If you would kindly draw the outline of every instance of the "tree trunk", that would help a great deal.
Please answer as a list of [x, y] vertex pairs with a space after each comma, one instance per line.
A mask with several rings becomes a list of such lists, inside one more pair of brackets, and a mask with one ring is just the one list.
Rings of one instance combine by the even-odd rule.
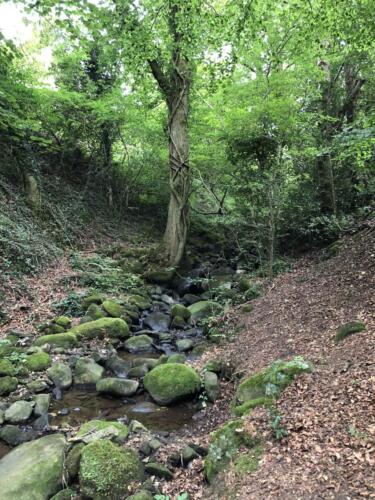
[[168, 130], [169, 132], [169, 155], [170, 177], [170, 199], [168, 213], [168, 218], [164, 238], [166, 250], [170, 265], [177, 266], [180, 262], [183, 256], [187, 238], [189, 209], [188, 202], [190, 191], [189, 158], [188, 127], [189, 95], [189, 80], [184, 76], [183, 67], [181, 67], [181, 72], [175, 71], [175, 88], [173, 93], [168, 100], [169, 122]]

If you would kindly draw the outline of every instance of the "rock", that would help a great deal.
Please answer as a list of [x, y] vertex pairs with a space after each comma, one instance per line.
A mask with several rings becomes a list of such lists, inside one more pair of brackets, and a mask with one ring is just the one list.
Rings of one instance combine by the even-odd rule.
[[0, 376], [10, 376], [15, 375], [16, 371], [14, 365], [7, 359], [1, 359], [0, 362]]
[[67, 348], [76, 346], [78, 342], [76, 336], [70, 330], [69, 332], [58, 334], [54, 334], [46, 335], [39, 337], [35, 340], [34, 345], [39, 346], [46, 344], [56, 347], [60, 347]]
[[215, 372], [207, 371], [204, 374], [204, 386], [207, 397], [210, 402], [214, 402], [218, 397], [220, 393], [220, 388], [218, 378]]
[[127, 376], [131, 379], [135, 378], [136, 379], [140, 379], [144, 377], [149, 370], [146, 365], [139, 365], [130, 369]]
[[173, 479], [173, 473], [165, 466], [161, 464], [155, 463], [149, 463], [145, 465], [145, 471], [149, 474], [153, 476], [155, 476], [159, 478], [169, 480]]
[[91, 443], [83, 448], [81, 456], [79, 475], [80, 489], [83, 496], [96, 499], [115, 499], [126, 498], [129, 494], [129, 490], [133, 483], [139, 483], [143, 478], [143, 466], [137, 455], [133, 450], [126, 448], [120, 448], [108, 440], [99, 440]]
[[94, 338], [106, 336], [114, 338], [126, 338], [130, 336], [129, 328], [125, 321], [119, 318], [102, 318], [97, 320], [78, 325], [70, 330], [69, 333], [74, 334], [78, 338]]
[[200, 301], [202, 299], [198, 296], [193, 294], [188, 294], [190, 293], [183, 295], [182, 300], [183, 302], [188, 305], [191, 305], [195, 303]]
[[180, 304], [176, 304], [172, 307], [171, 312], [173, 318], [178, 317], [184, 318], [182, 319], [187, 320], [189, 319], [191, 315], [191, 311], [186, 307]]
[[124, 360], [117, 355], [112, 355], [108, 360], [106, 363], [106, 368], [114, 373], [119, 377], [126, 377], [128, 372], [131, 367], [131, 366], [130, 362]]
[[127, 426], [123, 424], [116, 421], [92, 420], [81, 425], [80, 429], [76, 435], [74, 439], [80, 438], [84, 443], [88, 443], [100, 439], [109, 439], [116, 442], [120, 444], [124, 443], [129, 433], [129, 430]]
[[0, 396], [4, 396], [8, 395], [12, 392], [17, 389], [18, 385], [18, 381], [17, 378], [9, 376], [5, 376], [0, 378]]
[[131, 396], [135, 394], [139, 386], [139, 382], [135, 380], [122, 379], [118, 378], [104, 378], [97, 382], [96, 386], [96, 390], [101, 393], [110, 394], [110, 395], [122, 397], [127, 396]]
[[138, 335], [130, 338], [126, 340], [124, 345], [126, 349], [130, 352], [134, 352], [147, 351], [152, 347], [153, 341], [149, 336], [145, 335]]
[[175, 363], [184, 364], [186, 361], [186, 357], [184, 354], [180, 353], [174, 353], [168, 357], [167, 363]]
[[65, 464], [66, 470], [67, 470], [70, 481], [73, 481], [78, 475], [81, 456], [82, 451], [85, 446], [86, 445], [82, 442], [73, 446], [69, 451], [66, 457]]
[[194, 344], [192, 340], [187, 338], [185, 339], [180, 339], [176, 341], [176, 345], [177, 349], [179, 352], [183, 352], [191, 350]]
[[337, 333], [335, 337], [335, 341], [337, 342], [342, 340], [348, 336], [362, 331], [366, 328], [364, 323], [359, 321], [355, 321], [357, 322], [350, 322], [343, 325], [339, 328], [338, 327]]
[[74, 380], [75, 384], [79, 385], [83, 385], [96, 384], [101, 378], [104, 372], [104, 368], [98, 364], [91, 358], [80, 358], [77, 362], [75, 367], [74, 374]]
[[154, 498], [153, 494], [146, 490], [139, 490], [133, 495], [127, 497], [126, 496], [127, 500], [153, 500]]
[[18, 423], [23, 423], [27, 421], [31, 415], [33, 410], [34, 404], [26, 401], [20, 400], [12, 404], [5, 412], [5, 420], [11, 423], [17, 424]]
[[41, 392], [45, 391], [48, 387], [48, 385], [45, 381], [41, 379], [36, 379], [38, 380], [33, 380], [26, 385], [26, 386], [30, 392], [38, 393]]
[[34, 397], [35, 406], [34, 407], [34, 413], [36, 416], [40, 416], [45, 414], [48, 413], [51, 398], [50, 394], [39, 394]]
[[98, 294], [93, 294], [88, 296], [84, 298], [82, 302], [82, 306], [85, 310], [93, 303], [99, 305], [105, 300], [105, 298], [102, 294], [96, 293]]
[[105, 312], [110, 316], [114, 318], [120, 318], [124, 315], [124, 310], [122, 306], [114, 301], [109, 299], [107, 299], [102, 303], [102, 307]]
[[157, 270], [154, 270], [149, 272], [144, 275], [145, 279], [150, 282], [153, 283], [161, 285], [167, 285], [171, 283], [174, 277], [175, 271], [173, 270], [166, 270], [161, 269]]
[[0, 425], [2, 425], [4, 423], [5, 419], [5, 411], [4, 411], [0, 409]]
[[86, 312], [86, 316], [88, 316], [91, 318], [90, 321], [100, 319], [106, 317], [107, 315], [97, 304], [93, 303], [88, 307], [88, 308]]
[[180, 400], [192, 398], [199, 392], [201, 385], [200, 377], [196, 371], [190, 367], [182, 364], [172, 363], [166, 363], [156, 367], [147, 374], [144, 378], [144, 386], [151, 396], [158, 404], [167, 405], [174, 403]]
[[172, 305], [176, 302], [175, 301], [173, 298], [166, 294], [162, 294], [160, 298], [162, 302], [163, 302], [168, 305]]
[[71, 369], [69, 365], [64, 363], [59, 362], [52, 365], [47, 371], [48, 376], [59, 389], [65, 389], [69, 388], [72, 384], [72, 373]]
[[66, 316], [59, 316], [53, 320], [54, 323], [64, 328], [64, 329], [68, 329], [70, 327], [71, 323], [71, 318], [70, 318]]
[[152, 330], [156, 332], [164, 332], [168, 331], [170, 323], [170, 319], [169, 316], [161, 312], [154, 312], [148, 316], [144, 319], [143, 324], [148, 327]]
[[51, 498], [50, 500], [71, 500], [77, 496], [77, 492], [70, 488], [65, 488], [52, 497]]
[[0, 462], [0, 487], [1, 497], [7, 500], [45, 500], [49, 498], [59, 491], [62, 486], [63, 472], [64, 450], [66, 443], [64, 436], [60, 434], [53, 434], [19, 446], [3, 457]]
[[25, 363], [29, 370], [32, 371], [41, 371], [45, 370], [49, 367], [50, 367], [52, 362], [51, 358], [48, 353], [41, 351], [42, 352], [37, 352], [26, 357]]
[[203, 319], [213, 316], [217, 314], [221, 311], [221, 307], [218, 303], [211, 301], [208, 300], [204, 301], [200, 301], [193, 304], [188, 307], [191, 314], [190, 320], [193, 324]]
[[17, 446], [22, 443], [33, 440], [37, 437], [37, 433], [32, 430], [25, 430], [25, 431], [14, 425], [6, 425], [0, 429], [0, 439], [7, 443], [8, 445], [13, 446]]
[[140, 434], [148, 434], [149, 432], [147, 428], [140, 422], [136, 420], [132, 420], [130, 424], [129, 429], [131, 433]]
[[151, 308], [151, 304], [149, 300], [148, 300], [144, 297], [140, 295], [132, 295], [127, 298], [127, 300], [129, 304], [133, 304], [138, 307], [141, 311]]
[[158, 364], [158, 360], [155, 358], [151, 358], [141, 357], [133, 360], [132, 365], [133, 366], [144, 365], [150, 370], [154, 368]]
[[187, 325], [185, 320], [181, 317], [179, 316], [177, 316], [173, 318], [171, 326], [174, 328], [179, 328], [183, 329], [186, 328]]
[[38, 431], [42, 432], [50, 430], [49, 416], [46, 412], [46, 414], [40, 416], [33, 422], [32, 426], [35, 431]]

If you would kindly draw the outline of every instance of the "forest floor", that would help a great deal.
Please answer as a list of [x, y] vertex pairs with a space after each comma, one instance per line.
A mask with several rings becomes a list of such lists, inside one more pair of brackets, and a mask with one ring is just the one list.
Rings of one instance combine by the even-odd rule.
[[[282, 393], [277, 405], [283, 427], [289, 434], [279, 441], [275, 440], [270, 424], [268, 410], [259, 407], [244, 419], [263, 439], [263, 453], [256, 471], [243, 475], [230, 466], [213, 487], [208, 487], [203, 476], [203, 462], [201, 458], [195, 460], [185, 469], [178, 469], [170, 482], [161, 481], [162, 491], [175, 499], [181, 491], [188, 491], [191, 499], [266, 499], [270, 498], [331, 499], [375, 498], [375, 293], [375, 227], [371, 222], [366, 229], [340, 241], [338, 253], [328, 258], [327, 252], [322, 251], [307, 255], [295, 262], [292, 270], [264, 283], [265, 288], [262, 297], [252, 301], [253, 311], [244, 315], [239, 307], [231, 309], [222, 322], [231, 325], [241, 325], [241, 330], [234, 339], [212, 348], [194, 363], [201, 366], [210, 358], [220, 358], [236, 367], [237, 376], [250, 375], [278, 359], [302, 356], [314, 365], [313, 373], [300, 376]], [[26, 278], [24, 292], [10, 286], [7, 298], [13, 320], [6, 328], [26, 329], [30, 321], [49, 316], [52, 303], [62, 299], [67, 292], [60, 277], [73, 274], [67, 255], [56, 265], [37, 277]], [[198, 413], [191, 426], [171, 435], [167, 445], [159, 450], [157, 458], [162, 460], [189, 441], [205, 445], [209, 443], [209, 433], [231, 417], [230, 406], [234, 390], [233, 382], [223, 382], [221, 395], [217, 402]], [[334, 336], [338, 327], [347, 322], [361, 320], [366, 324], [366, 330], [335, 343]]]

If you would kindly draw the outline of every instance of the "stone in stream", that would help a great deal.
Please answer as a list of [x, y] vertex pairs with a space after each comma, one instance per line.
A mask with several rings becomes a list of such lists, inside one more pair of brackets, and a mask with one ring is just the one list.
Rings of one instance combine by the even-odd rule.
[[131, 296], [127, 297], [127, 302], [130, 304], [134, 305], [142, 311], [151, 308], [151, 302], [147, 299], [141, 295], [129, 295]]
[[30, 417], [33, 410], [34, 404], [33, 402], [29, 402], [20, 400], [12, 404], [5, 412], [5, 420], [8, 422], [17, 424], [18, 423], [23, 423], [27, 421]]
[[187, 293], [182, 297], [182, 301], [188, 306], [200, 301], [201, 301], [201, 298], [197, 295]]
[[218, 378], [215, 372], [207, 371], [204, 374], [204, 386], [207, 396], [207, 397], [210, 402], [214, 402], [218, 397], [220, 393], [220, 388]]
[[135, 452], [128, 448], [120, 447], [108, 440], [104, 439], [90, 443], [84, 447], [81, 453], [79, 476], [80, 489], [82, 496], [97, 499], [117, 499], [128, 497], [130, 487], [142, 481], [144, 474], [143, 465]]
[[132, 353], [137, 352], [143, 351], [147, 351], [152, 347], [153, 341], [149, 336], [145, 335], [138, 335], [132, 337], [125, 341], [125, 349]]
[[167, 315], [161, 312], [154, 312], [149, 315], [143, 320], [143, 324], [147, 327], [156, 332], [164, 332], [168, 331], [170, 323], [170, 317]]
[[30, 371], [43, 371], [50, 367], [52, 362], [51, 358], [48, 353], [41, 351], [40, 351], [27, 356], [25, 360], [25, 363], [27, 367]]
[[72, 372], [70, 366], [65, 363], [59, 362], [53, 364], [47, 371], [48, 376], [59, 389], [65, 389], [69, 388], [72, 384]]
[[102, 303], [102, 307], [105, 312], [110, 316], [114, 318], [120, 318], [124, 315], [124, 310], [122, 306], [113, 300], [107, 299]]
[[192, 340], [190, 339], [180, 339], [176, 341], [176, 345], [177, 349], [179, 352], [183, 352], [191, 350], [194, 344]]
[[128, 372], [131, 367], [131, 363], [127, 361], [124, 360], [117, 355], [115, 354], [110, 357], [106, 363], [106, 369], [111, 371], [119, 377], [126, 377]]
[[154, 358], [152, 358], [141, 357], [133, 360], [132, 365], [133, 367], [141, 365], [145, 365], [149, 370], [153, 369], [154, 367], [158, 365], [158, 359]]
[[32, 430], [21, 430], [18, 426], [12, 425], [6, 425], [0, 429], [0, 439], [7, 443], [8, 445], [13, 446], [17, 446], [22, 443], [33, 440], [37, 437], [37, 433]]
[[67, 348], [76, 346], [78, 342], [76, 337], [72, 331], [67, 332], [59, 334], [54, 334], [46, 335], [39, 337], [35, 340], [34, 345], [39, 346], [46, 344], [56, 347], [60, 347]]
[[83, 424], [82, 424], [74, 439], [83, 441], [84, 443], [88, 443], [100, 439], [106, 438], [121, 444], [125, 442], [129, 434], [129, 430], [127, 426], [116, 421], [92, 420]]
[[50, 430], [49, 416], [47, 413], [40, 416], [33, 422], [32, 426], [35, 431], [38, 431], [42, 432]]
[[186, 329], [187, 327], [186, 321], [181, 317], [179, 316], [175, 316], [172, 321], [172, 322], [171, 326], [176, 329]]
[[175, 304], [175, 300], [173, 298], [166, 294], [162, 294], [160, 298], [162, 302], [163, 302], [168, 305], [172, 305]]
[[182, 353], [174, 353], [169, 356], [167, 360], [167, 363], [175, 363], [184, 364], [186, 361], [186, 356]]
[[84, 298], [82, 302], [82, 306], [85, 310], [93, 303], [99, 305], [105, 300], [105, 296], [103, 294], [97, 293], [96, 294], [92, 294]]
[[151, 402], [141, 402], [134, 405], [130, 410], [134, 413], [141, 413], [145, 414], [152, 413], [158, 411], [159, 407], [155, 404]]
[[154, 400], [161, 405], [168, 405], [179, 401], [185, 399], [193, 398], [199, 391], [201, 387], [201, 382], [199, 374], [192, 368], [183, 364], [171, 363], [166, 363], [156, 367], [147, 374], [144, 378], [144, 386]]
[[123, 319], [117, 318], [103, 318], [96, 320], [81, 324], [73, 328], [66, 333], [74, 334], [78, 338], [99, 338], [105, 336], [113, 338], [127, 338], [130, 334], [128, 325]]
[[171, 314], [173, 318], [177, 317], [181, 317], [182, 319], [187, 320], [190, 318], [191, 314], [190, 310], [188, 308], [181, 304], [176, 304], [172, 307], [171, 312]]
[[40, 416], [45, 414], [48, 413], [51, 398], [50, 394], [39, 394], [34, 397], [35, 406], [34, 407], [34, 413], [36, 416]]
[[10, 376], [5, 376], [0, 378], [0, 396], [4, 396], [8, 395], [12, 392], [17, 389], [18, 383], [18, 382], [17, 378]]
[[62, 488], [64, 453], [66, 442], [65, 437], [60, 434], [52, 434], [28, 443], [22, 444], [3, 457], [0, 461], [0, 492], [1, 498], [8, 500], [45, 500], [58, 492]]
[[130, 369], [127, 376], [131, 379], [140, 379], [144, 377], [149, 370], [146, 365], [137, 365], [139, 366], [135, 366]]
[[95, 384], [101, 379], [104, 372], [104, 368], [98, 364], [91, 358], [79, 358], [75, 366], [74, 375], [74, 383], [78, 385], [90, 385]]
[[46, 390], [48, 388], [48, 384], [43, 380], [41, 379], [37, 379], [29, 382], [26, 386], [27, 387], [29, 391], [36, 393], [42, 392]]
[[135, 380], [124, 379], [116, 378], [104, 378], [97, 382], [96, 386], [96, 390], [101, 393], [107, 394], [120, 397], [131, 396], [135, 394], [139, 386], [139, 382]]
[[193, 304], [188, 307], [191, 314], [190, 321], [194, 324], [201, 320], [219, 313], [221, 311], [221, 307], [218, 303], [208, 300], [200, 301]]
[[94, 320], [100, 319], [107, 316], [107, 315], [97, 304], [93, 303], [87, 308], [86, 315], [93, 319]]

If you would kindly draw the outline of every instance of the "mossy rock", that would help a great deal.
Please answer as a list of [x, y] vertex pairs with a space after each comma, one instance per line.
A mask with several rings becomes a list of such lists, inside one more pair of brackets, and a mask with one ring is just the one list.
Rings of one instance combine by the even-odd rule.
[[248, 278], [244, 276], [238, 281], [238, 287], [239, 291], [243, 293], [247, 291], [247, 290], [251, 288], [252, 284], [249, 278]]
[[45, 335], [37, 338], [34, 343], [34, 345], [39, 346], [46, 344], [56, 347], [60, 347], [67, 348], [76, 346], [78, 342], [75, 334], [71, 331], [59, 334]]
[[124, 345], [126, 349], [130, 352], [134, 352], [147, 351], [152, 347], [153, 342], [152, 338], [146, 335], [137, 335], [139, 336], [134, 336], [126, 340]]
[[185, 364], [186, 360], [186, 356], [182, 353], [175, 353], [171, 355], [170, 355], [167, 360], [167, 363], [172, 363]]
[[188, 309], [191, 313], [190, 320], [192, 323], [196, 323], [203, 319], [208, 318], [217, 314], [221, 311], [221, 306], [216, 302], [206, 300], [204, 301], [200, 301], [193, 304], [188, 307]]
[[102, 366], [98, 364], [91, 358], [79, 358], [75, 366], [74, 373], [74, 380], [75, 384], [80, 385], [89, 385], [96, 384], [101, 378], [105, 369]]
[[137, 391], [139, 386], [139, 382], [135, 380], [131, 379], [127, 379], [117, 378], [112, 377], [110, 378], [104, 378], [97, 382], [96, 386], [96, 390], [101, 393], [108, 394], [113, 396], [122, 397], [126, 397], [134, 395]]
[[55, 334], [64, 333], [66, 329], [64, 327], [53, 323], [51, 324], [45, 328], [43, 332], [46, 334]]
[[4, 376], [8, 375], [11, 376], [15, 375], [16, 371], [16, 370], [13, 364], [7, 359], [0, 359], [0, 376]]
[[136, 306], [141, 310], [146, 310], [150, 308], [151, 308], [151, 302], [141, 295], [132, 295], [127, 298], [127, 302]]
[[114, 338], [126, 338], [130, 336], [129, 328], [125, 321], [119, 318], [103, 318], [96, 320], [81, 324], [71, 329], [68, 333], [72, 334], [78, 338], [94, 338], [106, 336]]
[[292, 382], [297, 375], [304, 373], [309, 373], [312, 369], [310, 364], [301, 357], [296, 357], [289, 361], [278, 360], [267, 368], [253, 375], [241, 383], [236, 390], [236, 399], [240, 404], [263, 397], [277, 398], [282, 391]]
[[259, 398], [258, 398], [247, 401], [241, 405], [238, 406], [234, 408], [233, 412], [236, 416], [240, 417], [241, 416], [248, 415], [251, 411], [253, 409], [257, 407], [258, 406], [264, 406], [268, 407], [272, 406], [275, 402], [274, 398], [266, 397], [261, 397]]
[[70, 481], [74, 480], [78, 475], [81, 456], [82, 451], [85, 445], [83, 442], [82, 442], [73, 446], [66, 455], [65, 466], [69, 476]]
[[107, 315], [97, 304], [93, 303], [91, 303], [86, 312], [86, 315], [90, 317], [93, 320], [95, 320], [103, 318], [107, 316]]
[[146, 280], [152, 283], [163, 285], [167, 285], [171, 283], [173, 280], [175, 274], [175, 270], [162, 269], [158, 269], [160, 270], [154, 270], [147, 273], [144, 276]]
[[25, 362], [25, 363], [27, 367], [30, 371], [41, 371], [45, 370], [51, 366], [52, 362], [51, 358], [48, 353], [44, 352], [37, 352], [35, 353], [27, 356]]
[[151, 462], [152, 463], [147, 463], [145, 466], [145, 471], [149, 474], [153, 476], [155, 476], [159, 478], [169, 480], [173, 479], [173, 474], [167, 467], [162, 464]]
[[364, 323], [359, 321], [355, 321], [357, 322], [349, 322], [343, 325], [339, 328], [338, 327], [337, 333], [335, 337], [335, 341], [338, 342], [346, 338], [346, 337], [355, 333], [358, 333], [365, 330], [366, 327]]
[[142, 490], [138, 491], [134, 494], [128, 497], [127, 498], [126, 496], [127, 500], [153, 500], [154, 498], [154, 496], [149, 491], [145, 490]]
[[61, 362], [57, 362], [52, 365], [47, 371], [48, 376], [53, 382], [56, 386], [62, 389], [68, 389], [72, 384], [72, 372], [70, 366], [66, 363]]
[[84, 298], [82, 302], [82, 306], [85, 310], [93, 303], [97, 304], [98, 305], [102, 304], [102, 303], [105, 299], [104, 295], [97, 293], [96, 294], [92, 294]]
[[52, 497], [51, 498], [50, 500], [71, 500], [76, 497], [77, 493], [78, 492], [76, 492], [70, 488], [65, 488]]
[[191, 311], [186, 307], [180, 304], [175, 304], [172, 308], [171, 310], [171, 314], [173, 318], [179, 317], [186, 321], [187, 320], [189, 319], [191, 315]]
[[10, 376], [5, 376], [0, 378], [0, 396], [5, 396], [16, 390], [18, 386], [18, 382], [17, 378]]
[[59, 316], [53, 320], [54, 323], [66, 329], [70, 328], [71, 324], [71, 318], [70, 318], [66, 316]]
[[103, 309], [110, 317], [115, 318], [120, 318], [124, 315], [124, 310], [122, 306], [113, 300], [107, 299], [101, 304]]
[[201, 387], [201, 382], [199, 374], [192, 368], [183, 364], [171, 363], [166, 363], [156, 367], [147, 374], [144, 378], [144, 386], [154, 400], [159, 404], [164, 405], [168, 405], [184, 399], [193, 398], [199, 391]]
[[241, 477], [247, 476], [258, 469], [260, 460], [263, 452], [263, 448], [261, 444], [253, 447], [249, 452], [240, 454], [236, 458], [234, 462], [234, 470], [237, 475]]
[[142, 481], [144, 474], [143, 466], [137, 455], [133, 450], [126, 448], [121, 448], [110, 441], [105, 439], [94, 441], [83, 448], [81, 456], [79, 475], [80, 488], [82, 495], [97, 500], [126, 498], [132, 492], [128, 490], [134, 485]]
[[116, 421], [92, 420], [83, 424], [82, 424], [77, 434], [76, 433], [76, 438], [83, 438], [87, 437], [87, 439], [82, 439], [86, 442], [94, 441], [98, 439], [106, 438], [114, 441], [120, 444], [124, 442], [128, 438], [129, 430], [127, 426]]
[[206, 479], [211, 483], [217, 474], [224, 469], [235, 455], [242, 444], [251, 447], [258, 445], [258, 439], [250, 436], [243, 430], [243, 422], [239, 419], [229, 421], [211, 434], [210, 444], [209, 446], [208, 453], [204, 461], [204, 471]]

